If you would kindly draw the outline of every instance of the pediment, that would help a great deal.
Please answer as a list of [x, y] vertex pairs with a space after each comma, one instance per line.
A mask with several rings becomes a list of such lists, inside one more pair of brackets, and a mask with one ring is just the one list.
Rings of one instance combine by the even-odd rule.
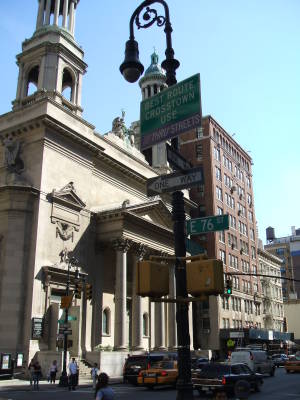
[[71, 182], [58, 191], [54, 189], [52, 192], [52, 201], [56, 203], [59, 203], [67, 207], [72, 208], [73, 208], [79, 211], [83, 209], [86, 205], [80, 198], [76, 193], [73, 182]]
[[150, 201], [137, 206], [127, 207], [126, 210], [127, 212], [135, 215], [148, 221], [152, 223], [169, 229], [173, 229], [172, 215], [170, 211], [166, 205], [163, 201], [159, 199], [159, 200]]

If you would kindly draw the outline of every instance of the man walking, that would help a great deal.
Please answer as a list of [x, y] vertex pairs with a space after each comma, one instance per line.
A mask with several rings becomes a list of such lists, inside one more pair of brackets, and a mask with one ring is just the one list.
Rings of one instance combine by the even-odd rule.
[[91, 375], [93, 382], [93, 389], [97, 388], [96, 387], [96, 385], [98, 377], [98, 372], [99, 372], [98, 368], [98, 364], [96, 363], [94, 363], [94, 367], [91, 370]]
[[69, 364], [68, 366], [69, 376], [69, 390], [76, 390], [77, 381], [78, 367], [75, 358], [72, 358], [72, 360]]

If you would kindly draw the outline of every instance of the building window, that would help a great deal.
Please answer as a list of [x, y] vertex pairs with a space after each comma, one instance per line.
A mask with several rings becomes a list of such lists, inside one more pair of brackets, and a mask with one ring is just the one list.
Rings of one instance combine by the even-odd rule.
[[102, 334], [106, 335], [110, 335], [110, 312], [109, 308], [105, 308], [103, 311], [102, 316]]
[[204, 198], [205, 193], [204, 190], [204, 184], [201, 184], [197, 186], [197, 190], [199, 194], [200, 199], [201, 198]]
[[214, 156], [216, 160], [220, 161], [221, 158], [220, 153], [220, 149], [219, 149], [216, 147], [214, 147]]
[[216, 186], [216, 195], [218, 200], [223, 201], [222, 193], [222, 189], [220, 187]]
[[203, 128], [202, 127], [198, 127], [197, 130], [197, 137], [198, 139], [203, 137], [204, 136], [203, 133]]
[[201, 144], [197, 144], [196, 147], [196, 156], [197, 160], [202, 160], [203, 156], [203, 145]]
[[217, 179], [220, 181], [222, 181], [221, 173], [221, 169], [217, 167], [215, 167], [216, 180]]
[[149, 318], [147, 313], [144, 313], [143, 316], [143, 336], [149, 336]]
[[224, 231], [219, 231], [219, 241], [223, 243], [225, 243], [225, 235]]
[[219, 253], [220, 259], [225, 265], [226, 263], [226, 254], [224, 250], [220, 250]]

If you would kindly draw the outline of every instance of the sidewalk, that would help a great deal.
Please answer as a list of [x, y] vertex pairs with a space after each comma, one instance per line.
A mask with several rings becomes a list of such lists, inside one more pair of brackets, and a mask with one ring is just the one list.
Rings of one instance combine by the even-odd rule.
[[[19, 379], [11, 379], [9, 380], [0, 380], [0, 393], [3, 391], [32, 391], [29, 380]], [[55, 384], [51, 384], [46, 380], [39, 381], [40, 391], [45, 390], [57, 389], [59, 381], [59, 376]], [[84, 388], [88, 387], [92, 387], [92, 379], [88, 378], [80, 378], [78, 387]], [[110, 378], [110, 383], [113, 384], [122, 383], [122, 377]], [[0, 399], [1, 400], [1, 396]]]

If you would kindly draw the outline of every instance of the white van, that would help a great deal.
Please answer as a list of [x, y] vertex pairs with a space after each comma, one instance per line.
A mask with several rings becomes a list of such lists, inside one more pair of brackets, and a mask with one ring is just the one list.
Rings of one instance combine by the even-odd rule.
[[266, 352], [262, 350], [254, 350], [242, 349], [244, 350], [234, 351], [231, 354], [230, 363], [243, 363], [247, 364], [252, 371], [257, 372], [263, 374], [268, 374], [273, 377], [275, 373], [275, 368], [274, 364], [271, 359], [269, 359]]

